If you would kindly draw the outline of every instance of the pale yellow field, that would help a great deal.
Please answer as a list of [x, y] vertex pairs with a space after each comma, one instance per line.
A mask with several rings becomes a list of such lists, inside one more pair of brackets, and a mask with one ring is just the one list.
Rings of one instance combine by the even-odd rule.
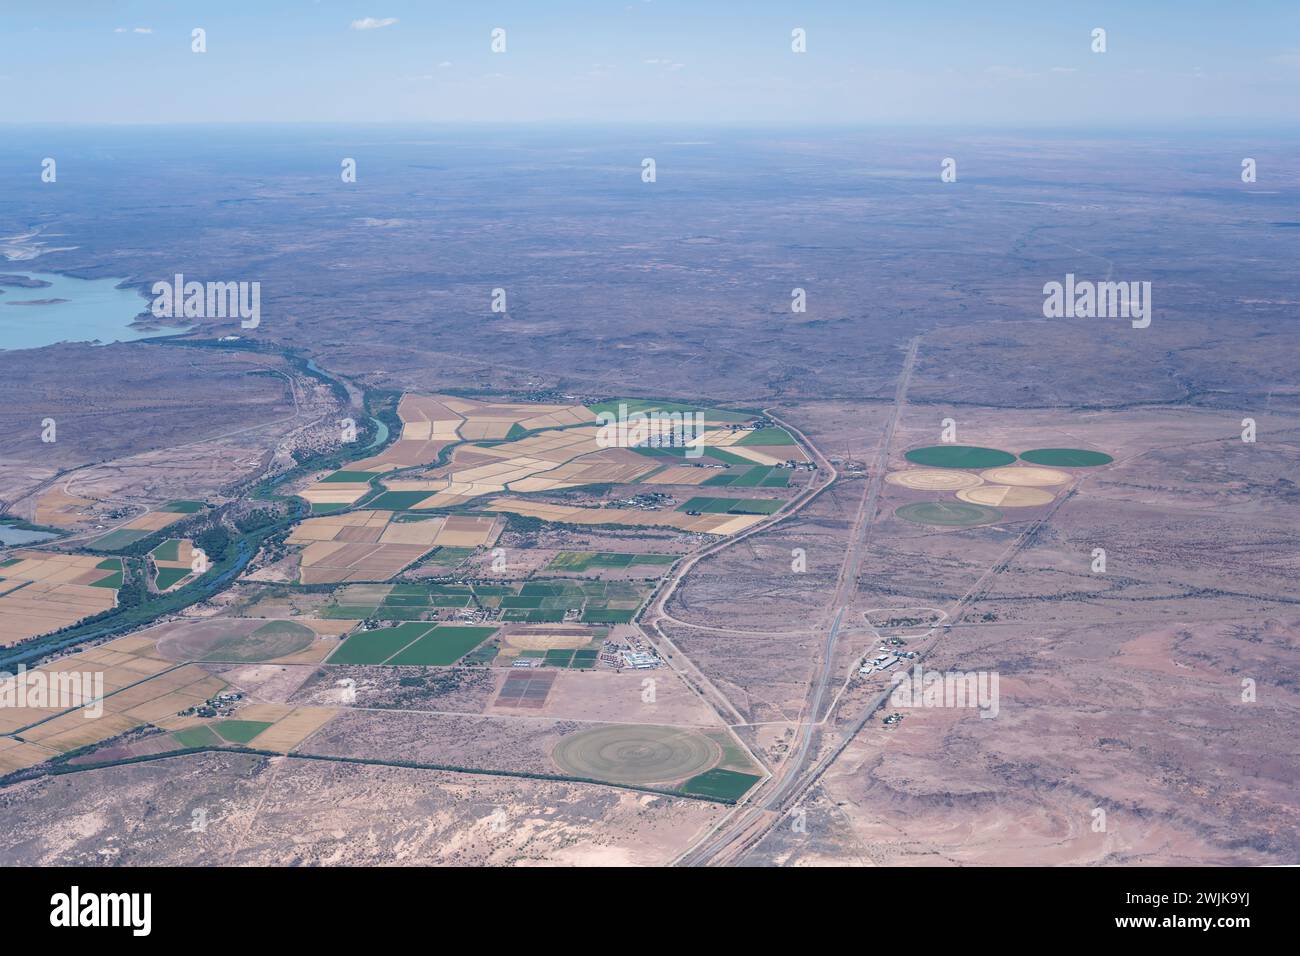
[[985, 480], [977, 475], [964, 471], [949, 469], [928, 469], [918, 468], [896, 471], [888, 474], [885, 479], [888, 483], [913, 490], [928, 491], [954, 491], [978, 486]]
[[[53, 684], [59, 674], [90, 675], [91, 680], [75, 686], [85, 691], [77, 700], [62, 699], [42, 707], [0, 707], [0, 734], [20, 732], [26, 747], [12, 737], [0, 737], [0, 770], [34, 765], [54, 755], [103, 741], [148, 723], [162, 723], [175, 717], [178, 711], [197, 706], [226, 688], [225, 682], [194, 665], [177, 665], [155, 656], [155, 642], [139, 635], [123, 638], [33, 669]], [[98, 717], [87, 695], [95, 693], [95, 675], [101, 678], [103, 693]]]
[[644, 484], [663, 484], [696, 485], [705, 482], [710, 478], [724, 473], [722, 469], [688, 466], [670, 466], [663, 471], [642, 480]]
[[160, 530], [187, 517], [187, 514], [156, 511], [151, 511], [132, 520], [119, 527], [132, 530], [155, 531]]
[[966, 489], [957, 492], [958, 498], [969, 503], [1005, 508], [1034, 507], [1049, 503], [1055, 498], [1052, 493], [1036, 488], [986, 484], [978, 487]]
[[[250, 745], [258, 749], [289, 752], [340, 712], [338, 709], [325, 707], [306, 707], [282, 708], [278, 705], [255, 705], [237, 712], [238, 719], [261, 720], [273, 719], [269, 716], [271, 707], [287, 711], [277, 718], [272, 725], [254, 738]], [[259, 716], [253, 716], [255, 708], [268, 708]]]
[[352, 504], [372, 489], [368, 482], [325, 482], [312, 483], [297, 494], [313, 504]]
[[503, 640], [508, 646], [517, 650], [540, 650], [587, 647], [591, 640], [591, 632], [571, 625], [528, 625], [523, 627], [509, 628], [501, 635]]
[[103, 558], [32, 551], [19, 551], [11, 554], [7, 560], [17, 559], [17, 563], [0, 568], [0, 646], [5, 646], [73, 624], [84, 618], [114, 608], [117, 589], [90, 585], [114, 574], [112, 570], [96, 568]]
[[489, 403], [438, 395], [426, 396], [407, 394], [401, 399], [397, 411], [403, 425], [401, 437], [380, 454], [351, 465], [351, 469], [386, 470], [436, 462], [441, 450], [455, 441], [503, 440], [515, 425], [530, 430], [582, 424], [595, 421], [595, 415], [582, 406], [497, 403]]
[[688, 515], [683, 512], [609, 508], [590, 508], [563, 506], [512, 498], [497, 498], [485, 505], [486, 510], [519, 514], [554, 522], [578, 524], [619, 524], [643, 526], [667, 526], [687, 531], [706, 533], [724, 536], [736, 533], [761, 521], [765, 516], [712, 514]]
[[982, 472], [983, 479], [991, 483], [1023, 487], [1042, 487], [1066, 484], [1071, 480], [1071, 475], [1065, 472], [1049, 468], [1033, 466], [1007, 466], [990, 469]]
[[41, 494], [37, 501], [36, 520], [37, 524], [63, 528], [72, 526], [80, 520], [78, 513], [96, 504], [95, 500], [67, 494], [62, 488], [57, 486]]
[[499, 531], [499, 522], [491, 518], [471, 516], [436, 516], [420, 521], [392, 521], [394, 512], [364, 510], [336, 515], [327, 515], [307, 519], [297, 526], [286, 540], [290, 544], [302, 546], [300, 576], [302, 583], [322, 583], [384, 580], [394, 575], [436, 546], [476, 547], [494, 540]]

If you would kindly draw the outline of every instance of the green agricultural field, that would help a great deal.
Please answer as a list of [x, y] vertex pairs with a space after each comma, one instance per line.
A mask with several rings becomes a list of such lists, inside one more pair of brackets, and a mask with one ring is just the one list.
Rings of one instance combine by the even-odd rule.
[[1095, 467], [1111, 463], [1114, 459], [1108, 454], [1082, 449], [1060, 448], [1044, 448], [1025, 451], [1019, 456], [1021, 460], [1037, 465], [1063, 467]]
[[781, 508], [785, 501], [778, 499], [745, 499], [694, 497], [675, 509], [680, 512], [698, 512], [702, 514], [772, 514]]
[[580, 619], [584, 623], [631, 623], [636, 613], [634, 609], [611, 609], [587, 608]]
[[678, 557], [673, 555], [641, 553], [587, 552], [577, 552], [565, 551], [557, 554], [547, 566], [547, 571], [584, 571], [603, 568], [619, 569], [640, 565], [669, 565]]
[[446, 666], [454, 663], [497, 631], [495, 627], [487, 626], [439, 625], [386, 661], [390, 665], [409, 665]]
[[366, 504], [366, 507], [377, 510], [383, 510], [400, 511], [409, 509], [419, 502], [431, 496], [431, 492], [423, 491], [387, 491]]
[[967, 468], [980, 469], [996, 467], [1012, 463], [1016, 460], [1016, 456], [1001, 450], [976, 446], [953, 445], [945, 444], [914, 449], [904, 454], [907, 460], [919, 465], [947, 468]]
[[325, 503], [317, 502], [311, 504], [311, 515], [321, 515], [328, 514], [343, 510], [349, 506], [345, 503]]
[[[122, 562], [120, 558], [107, 558], [97, 564], [96, 568], [100, 570], [122, 570]], [[13, 559], [12, 561], [0, 563], [0, 568], [12, 563], [17, 563], [20, 559]]]
[[246, 635], [235, 629], [224, 629], [205, 624], [194, 629], [182, 644], [188, 659], [196, 661], [245, 662], [250, 663], [270, 660], [295, 653], [308, 647], [315, 641], [315, 633], [309, 628], [294, 621], [272, 620], [264, 623]]
[[712, 769], [692, 777], [681, 786], [681, 791], [688, 794], [711, 797], [734, 802], [750, 790], [762, 778], [758, 776], [725, 769]]
[[173, 538], [165, 541], [151, 552], [152, 557], [158, 561], [176, 561], [179, 557], [180, 539]]
[[433, 554], [425, 558], [425, 563], [436, 565], [440, 567], [453, 568], [459, 566], [474, 552], [474, 548], [444, 546], [436, 549]]
[[115, 551], [120, 550], [144, 538], [148, 537], [151, 532], [132, 529], [117, 529], [91, 541], [87, 547], [92, 550], [103, 551]]
[[502, 618], [507, 621], [529, 623], [562, 623], [565, 615], [565, 609], [538, 609], [534, 610], [518, 609], [508, 609], [502, 611]]
[[332, 473], [319, 480], [324, 483], [355, 483], [368, 482], [373, 478], [377, 477], [377, 473], [372, 472], [339, 470]]
[[171, 737], [183, 748], [207, 747], [216, 747], [225, 742], [209, 727], [205, 725], [199, 725], [174, 732]]
[[120, 589], [123, 585], [124, 577], [123, 572], [119, 570], [92, 584], [93, 587]]
[[271, 726], [271, 722], [255, 721], [233, 719], [220, 722], [214, 725], [215, 731], [225, 740], [235, 744], [247, 744], [266, 729]]
[[105, 588], [120, 589], [124, 582], [124, 571], [122, 560], [118, 558], [108, 558], [98, 563], [95, 569], [114, 572], [93, 583], [92, 586]]
[[432, 627], [429, 623], [411, 622], [393, 627], [355, 633], [344, 641], [326, 661], [330, 664], [380, 664], [427, 632]]
[[790, 470], [771, 466], [755, 466], [743, 471], [733, 471], [710, 478], [704, 482], [702, 486], [753, 487], [788, 487]]
[[184, 514], [193, 514], [203, 510], [206, 506], [204, 502], [191, 500], [176, 500], [168, 503], [157, 509], [162, 512]]
[[461, 662], [465, 664], [478, 665], [490, 665], [498, 655], [501, 649], [495, 644], [487, 644], [476, 649], [467, 654]]
[[595, 669], [598, 651], [593, 649], [551, 649], [544, 652], [543, 661], [543, 666], [585, 670]]
[[783, 446], [792, 446], [797, 444], [794, 438], [784, 429], [777, 427], [769, 427], [752, 430], [746, 433], [737, 444], [744, 445]]
[[651, 457], [679, 459], [691, 462], [707, 458], [722, 463], [748, 465], [753, 464], [749, 460], [716, 446], [707, 446], [702, 453], [691, 456], [687, 456], [688, 449], [676, 447], [638, 447], [629, 449], [637, 453]]
[[902, 506], [895, 512], [898, 517], [914, 523], [942, 527], [954, 527], [961, 528], [994, 523], [1002, 518], [1002, 512], [995, 508], [956, 501], [936, 501], [932, 502], [918, 502]]
[[187, 568], [162, 567], [158, 569], [155, 581], [157, 588], [161, 591], [166, 590], [191, 574], [191, 570]]

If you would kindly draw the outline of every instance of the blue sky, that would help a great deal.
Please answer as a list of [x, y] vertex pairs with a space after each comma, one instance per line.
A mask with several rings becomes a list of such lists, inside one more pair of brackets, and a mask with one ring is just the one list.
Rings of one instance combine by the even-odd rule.
[[[82, 0], [24, 3], [0, 3], [0, 122], [448, 122], [865, 123], [1011, 126], [1260, 125], [1295, 123], [1300, 106], [1300, 2], [1136, 2], [916, 0], [896, 3], [677, 0], [414, 2], [402, 0], [177, 2]], [[789, 35], [795, 26], [807, 30], [808, 53], [792, 54]], [[206, 29], [208, 53], [189, 52], [193, 27]], [[490, 52], [490, 31], [505, 28], [507, 52]], [[1107, 53], [1090, 51], [1094, 27], [1107, 30]]]

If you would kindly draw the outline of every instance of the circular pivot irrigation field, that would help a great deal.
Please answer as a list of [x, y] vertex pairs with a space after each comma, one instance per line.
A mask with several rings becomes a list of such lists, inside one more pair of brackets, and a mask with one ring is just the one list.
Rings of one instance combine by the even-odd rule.
[[997, 484], [1027, 487], [1045, 487], [1065, 484], [1070, 481], [1071, 475], [1065, 472], [1048, 468], [1019, 466], [990, 469], [982, 474], [982, 478], [986, 481]]
[[1034, 464], [1061, 467], [1094, 467], [1112, 463], [1112, 456], [1099, 452], [1081, 449], [1059, 448], [1044, 448], [1025, 451], [1019, 456], [1021, 460]]
[[668, 783], [696, 775], [714, 767], [723, 757], [720, 745], [701, 733], [669, 727], [650, 725], [618, 725], [601, 727], [565, 737], [553, 748], [552, 759], [561, 769], [572, 775], [637, 785]]
[[982, 483], [983, 479], [971, 473], [957, 470], [917, 468], [891, 472], [884, 479], [891, 484], [914, 490], [927, 491], [953, 491], [976, 486]]
[[952, 527], [961, 528], [994, 523], [1002, 518], [1002, 513], [995, 508], [957, 501], [942, 501], [938, 502], [919, 502], [902, 506], [896, 512], [897, 516], [913, 523], [942, 527]]
[[207, 621], [185, 622], [178, 629], [158, 638], [158, 650], [167, 658], [180, 661], [213, 661], [251, 663], [271, 660], [303, 650], [315, 641], [315, 632], [303, 625], [292, 621], [249, 619], [216, 619]]
[[1012, 508], [1040, 506], [1051, 502], [1055, 497], [1052, 493], [1038, 488], [1002, 485], [986, 485], [957, 492], [957, 496], [961, 501], [978, 505]]
[[905, 453], [905, 458], [915, 464], [940, 468], [991, 468], [1010, 464], [1016, 460], [1016, 456], [1004, 451], [977, 446], [953, 445], [938, 445], [914, 449]]

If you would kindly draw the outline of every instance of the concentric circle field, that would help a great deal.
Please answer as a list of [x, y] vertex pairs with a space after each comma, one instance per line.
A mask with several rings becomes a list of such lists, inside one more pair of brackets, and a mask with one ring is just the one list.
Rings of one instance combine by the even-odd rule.
[[976, 488], [966, 489], [957, 492], [957, 496], [960, 500], [971, 504], [1002, 508], [1035, 507], [1050, 503], [1055, 497], [1052, 493], [1038, 488], [985, 484]]
[[996, 522], [1002, 518], [1002, 513], [995, 508], [968, 503], [952, 501], [940, 501], [936, 502], [919, 502], [902, 506], [894, 513], [899, 517], [914, 523], [942, 527], [972, 527]]
[[1062, 467], [1094, 467], [1112, 463], [1113, 457], [1104, 453], [1089, 450], [1065, 448], [1043, 448], [1029, 450], [1020, 454], [1020, 459], [1033, 464]]
[[304, 625], [286, 620], [238, 619], [231, 618], [177, 623], [175, 627], [165, 625], [163, 634], [158, 639], [158, 650], [166, 658], [178, 661], [213, 661], [249, 663], [272, 660], [303, 650], [315, 641], [315, 633]]
[[638, 785], [664, 784], [687, 778], [711, 769], [721, 761], [723, 755], [720, 745], [702, 733], [670, 727], [651, 725], [615, 725], [600, 727], [562, 738], [552, 750], [552, 759], [561, 769], [572, 775]]
[[1070, 474], [1055, 469], [1024, 466], [1012, 466], [991, 469], [982, 473], [981, 478], [990, 483], [1023, 487], [1043, 487], [1066, 484], [1072, 479]]
[[983, 479], [973, 473], [956, 470], [919, 468], [896, 471], [887, 474], [885, 480], [892, 484], [913, 490], [926, 491], [953, 491], [976, 486], [982, 483]]
[[915, 464], [940, 468], [991, 468], [1010, 464], [1016, 460], [1016, 456], [1001, 450], [977, 446], [953, 445], [945, 444], [914, 449], [905, 453], [905, 458]]

